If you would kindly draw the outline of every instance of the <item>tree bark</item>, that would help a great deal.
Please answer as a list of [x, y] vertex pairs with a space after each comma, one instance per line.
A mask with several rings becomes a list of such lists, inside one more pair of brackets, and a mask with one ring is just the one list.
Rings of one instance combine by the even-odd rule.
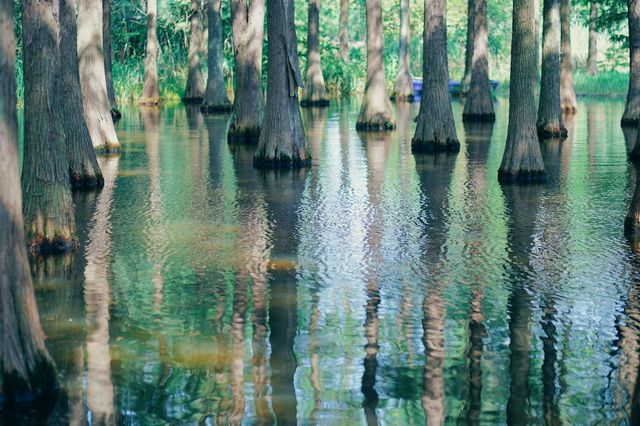
[[34, 253], [63, 252], [76, 247], [76, 229], [69, 174], [69, 168], [62, 113], [58, 106], [65, 95], [59, 82], [61, 76], [59, 4], [58, 0], [37, 1], [25, 0], [23, 4], [24, 74], [25, 82], [25, 95], [24, 154], [22, 184], [26, 238], [30, 251]]
[[598, 59], [597, 36], [598, 34], [596, 25], [599, 11], [599, 3], [595, 0], [591, 0], [590, 10], [589, 33], [588, 58], [587, 59], [587, 74], [593, 76], [598, 74]]
[[382, 20], [382, 9], [381, 0], [366, 0], [367, 38], [367, 78], [363, 100], [356, 126], [356, 130], [371, 130], [376, 131], [391, 130], [395, 128], [395, 122], [393, 116], [385, 79], [384, 62], [383, 52], [384, 48]]
[[[10, 0], [0, 0], [0, 98], [0, 302], [0, 317], [2, 321], [0, 328], [0, 408], [6, 403], [25, 402], [57, 387], [57, 381], [54, 366], [44, 344], [44, 335], [41, 328], [24, 241], [22, 209], [22, 196], [20, 191], [16, 102], [15, 58], [16, 44], [14, 29], [14, 2]], [[23, 31], [33, 31], [33, 25], [44, 17], [54, 21], [53, 10], [57, 5], [56, 1], [38, 3], [24, 1], [23, 6]], [[50, 45], [55, 46], [55, 40], [50, 32], [42, 31], [37, 36], [48, 41]], [[35, 46], [25, 44], [26, 48], [32, 56]], [[39, 42], [34, 33], [27, 38], [31, 42]], [[42, 57], [45, 62], [51, 59]]]
[[461, 82], [461, 95], [466, 95], [470, 88], [472, 73], [472, 64], [474, 44], [474, 22], [475, 4], [474, 0], [467, 0], [467, 32], [465, 50], [465, 65], [463, 78]]
[[78, 19], [78, 51], [80, 79], [85, 118], [94, 148], [99, 151], [110, 152], [116, 152], [120, 150], [120, 146], [113, 122], [106, 86], [106, 78], [103, 53], [103, 30], [102, 7], [93, 0], [79, 0]]
[[460, 146], [456, 132], [449, 95], [448, 86], [449, 75], [448, 70], [447, 40], [446, 27], [446, 0], [425, 0], [425, 17], [423, 71], [423, 90], [417, 122], [416, 131], [412, 141], [412, 151], [431, 153], [445, 151], [455, 153], [459, 152]]
[[545, 181], [546, 174], [535, 127], [535, 113], [533, 84], [536, 66], [534, 57], [531, 53], [535, 45], [534, 24], [533, 16], [536, 12], [533, 0], [513, 0], [513, 7], [510, 90], [509, 119], [506, 144], [501, 165], [498, 172], [498, 178], [501, 183], [525, 183]]
[[293, 0], [268, 0], [267, 6], [268, 58], [267, 106], [263, 127], [260, 134], [257, 151], [254, 157], [254, 166], [264, 168], [293, 168], [310, 166], [311, 159], [308, 150], [298, 102], [298, 89], [302, 83], [298, 63]]
[[228, 133], [229, 142], [256, 142], [260, 136], [264, 114], [264, 98], [262, 90], [262, 53], [265, 5], [264, 0], [252, 0], [248, 6], [246, 0], [231, 0], [231, 12], [235, 67], [235, 94], [233, 108], [233, 114]]
[[102, 0], [103, 14], [103, 53], [104, 59], [107, 90], [107, 94], [109, 102], [111, 114], [114, 121], [121, 119], [121, 114], [118, 108], [113, 84], [112, 63], [111, 31], [111, 17], [110, 10], [111, 0]]
[[189, 17], [191, 29], [188, 56], [188, 73], [186, 85], [185, 94], [183, 98], [183, 102], [188, 103], [202, 103], [205, 89], [200, 64], [199, 51], [202, 41], [202, 24], [200, 0], [191, 0], [190, 19]]
[[157, 0], [147, 0], [147, 36], [144, 80], [144, 84], [141, 98], [139, 103], [142, 105], [159, 105], [161, 101], [159, 89], [159, 81], [158, 76], [157, 63], [159, 52], [159, 43], [157, 37]]
[[80, 83], [77, 47], [77, 24], [74, 0], [60, 0], [60, 24], [61, 38], [60, 42], [61, 60], [61, 81], [64, 98], [59, 99], [58, 107], [65, 120], [65, 135], [71, 187], [77, 189], [99, 188], [103, 186], [104, 180], [96, 158], [88, 128], [85, 119]]
[[307, 58], [306, 83], [304, 87], [301, 102], [301, 106], [329, 106], [329, 100], [327, 94], [321, 64], [319, 30], [319, 22], [320, 0], [308, 0], [308, 20], [307, 43]]
[[571, 13], [571, 0], [560, 0], [561, 38], [561, 78], [560, 86], [561, 108], [564, 114], [576, 114], [577, 106], [576, 96], [574, 86], [573, 67], [573, 63], [571, 47], [570, 21]]
[[541, 84], [537, 124], [538, 135], [542, 138], [559, 137], [566, 137], [567, 131], [563, 124], [560, 96], [560, 23], [559, 0], [544, 0], [543, 25], [543, 55]]
[[628, 0], [628, 17], [629, 37], [630, 59], [630, 77], [626, 105], [621, 122], [622, 126], [637, 126], [640, 122], [640, 0]]
[[410, 68], [410, 0], [400, 0], [400, 27], [399, 50], [399, 66], [397, 78], [392, 94], [392, 98], [399, 101], [412, 101], [414, 96], [413, 87], [413, 79]]
[[495, 121], [495, 115], [493, 105], [489, 80], [488, 57], [487, 3], [486, 0], [474, 0], [475, 9], [474, 14], [474, 43], [472, 65], [472, 72], [471, 85], [465, 103], [463, 115], [463, 121], [490, 122]]
[[221, 4], [221, 0], [208, 0], [207, 12], [208, 18], [208, 73], [207, 84], [201, 109], [204, 113], [225, 112], [230, 111], [231, 107], [225, 87], [223, 70], [222, 39]]
[[340, 9], [339, 32], [339, 47], [340, 55], [345, 63], [349, 63], [350, 59], [349, 33], [348, 29], [349, 13], [349, 0], [340, 0]]

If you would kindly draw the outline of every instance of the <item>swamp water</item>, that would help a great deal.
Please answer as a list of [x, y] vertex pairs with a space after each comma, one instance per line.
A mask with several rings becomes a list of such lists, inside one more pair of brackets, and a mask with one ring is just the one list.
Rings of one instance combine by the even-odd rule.
[[[461, 105], [453, 103], [462, 151], [456, 156], [413, 156], [410, 147], [418, 105], [395, 104], [398, 130], [382, 134], [357, 134], [358, 102], [335, 103], [328, 109], [302, 110], [314, 167], [296, 172], [259, 172], [252, 168], [253, 147], [226, 144], [227, 116], [206, 117], [181, 105], [155, 110], [126, 109], [116, 128], [123, 146], [122, 156], [100, 159], [107, 185], [101, 192], [75, 194], [81, 248], [71, 257], [32, 261], [41, 320], [66, 393], [66, 405], [47, 415], [52, 422], [83, 424], [377, 424], [590, 424], [631, 424], [640, 421], [640, 259], [623, 235], [623, 221], [636, 180], [636, 170], [625, 158], [629, 146], [619, 125], [623, 101], [584, 101], [580, 104], [566, 141], [545, 141], [541, 146], [549, 178], [545, 186], [500, 186], [496, 180], [507, 132], [507, 102], [499, 101], [495, 125], [462, 126]], [[625, 136], [635, 141], [635, 130]]]

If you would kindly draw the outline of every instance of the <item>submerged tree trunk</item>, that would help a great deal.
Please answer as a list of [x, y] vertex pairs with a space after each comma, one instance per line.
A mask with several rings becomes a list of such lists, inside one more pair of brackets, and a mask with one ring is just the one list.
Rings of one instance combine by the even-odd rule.
[[262, 89], [262, 52], [264, 25], [264, 0], [252, 0], [248, 6], [246, 0], [231, 0], [231, 12], [235, 67], [235, 94], [233, 108], [233, 114], [228, 133], [229, 141], [256, 142], [259, 138], [264, 116], [264, 99]]
[[97, 161], [90, 134], [85, 120], [80, 81], [77, 48], [77, 26], [74, 0], [60, 0], [60, 23], [61, 37], [60, 41], [61, 63], [61, 81], [64, 98], [60, 100], [57, 106], [65, 119], [64, 126], [68, 160], [70, 181], [72, 188], [89, 188], [102, 187], [104, 183], [103, 177]]
[[472, 72], [471, 85], [465, 103], [463, 115], [463, 121], [490, 122], [495, 121], [495, 115], [493, 105], [489, 80], [488, 57], [487, 3], [486, 0], [475, 0], [474, 23], [474, 43], [472, 65]]
[[367, 48], [367, 78], [363, 100], [356, 126], [356, 130], [374, 130], [378, 131], [395, 129], [395, 125], [385, 79], [383, 48], [382, 6], [380, 0], [366, 0]]
[[448, 89], [448, 66], [446, 20], [446, 0], [433, 0], [429, 2], [425, 1], [425, 17], [423, 71], [423, 90], [417, 122], [416, 131], [412, 141], [412, 151], [432, 153], [441, 151], [458, 152], [460, 147], [456, 132]]
[[159, 105], [161, 101], [159, 89], [159, 81], [158, 76], [157, 63], [159, 52], [159, 43], [157, 37], [157, 0], [147, 0], [147, 36], [144, 80], [144, 84], [140, 102], [141, 105]]
[[400, 0], [400, 28], [399, 51], [399, 65], [397, 79], [394, 86], [392, 97], [399, 101], [412, 101], [414, 96], [413, 87], [413, 79], [410, 68], [410, 0]]
[[120, 148], [111, 113], [106, 86], [106, 79], [103, 52], [103, 38], [102, 29], [103, 25], [102, 12], [102, 7], [93, 0], [79, 0], [78, 17], [78, 51], [80, 79], [85, 118], [94, 148], [99, 151], [110, 152], [117, 152]]
[[546, 174], [535, 127], [535, 113], [533, 85], [535, 70], [535, 59], [531, 52], [535, 46], [534, 23], [533, 15], [536, 13], [533, 0], [514, 0], [513, 7], [510, 90], [509, 102], [509, 119], [506, 146], [498, 173], [499, 182], [506, 183], [514, 182], [521, 183], [527, 183], [546, 180]]
[[298, 102], [298, 89], [302, 83], [298, 63], [294, 16], [294, 0], [267, 0], [267, 30], [269, 35], [268, 60], [267, 107], [263, 126], [254, 160], [254, 166], [268, 168], [288, 168], [309, 166], [311, 160], [308, 150]]
[[587, 74], [592, 75], [596, 75], [598, 72], [598, 59], [597, 36], [598, 35], [596, 23], [597, 24], [599, 4], [597, 0], [591, 0], [589, 28], [589, 43], [588, 47], [587, 70]]
[[345, 63], [348, 63], [350, 59], [349, 32], [348, 30], [349, 10], [349, 0], [340, 0], [340, 10], [339, 33], [339, 47], [340, 55]]
[[23, 208], [27, 243], [32, 253], [62, 252], [76, 247], [76, 228], [70, 183], [66, 141], [63, 126], [64, 121], [60, 109], [52, 106], [57, 106], [65, 95], [59, 82], [61, 74], [59, 10], [59, 0], [40, 1], [24, 0], [23, 5], [24, 75], [25, 80], [24, 119], [24, 152], [22, 186], [24, 201]]
[[301, 106], [329, 106], [329, 101], [326, 90], [321, 64], [319, 30], [319, 20], [320, 0], [308, 0], [308, 16], [306, 82], [303, 91], [301, 102]]
[[560, 88], [561, 108], [564, 114], [576, 114], [577, 106], [576, 96], [574, 86], [573, 65], [570, 28], [571, 6], [571, 0], [560, 0], [561, 38], [561, 77]]
[[111, 0], [102, 0], [103, 14], [103, 51], [105, 71], [107, 92], [112, 118], [116, 121], [121, 118], [121, 114], [118, 108], [113, 84], [112, 63], [111, 32], [111, 17], [110, 10]]
[[225, 87], [223, 70], [222, 39], [221, 4], [221, 0], [208, 0], [207, 13], [208, 31], [208, 75], [205, 93], [201, 109], [204, 113], [223, 112], [229, 111], [231, 107]]
[[640, 1], [636, 0], [628, 0], [628, 16], [629, 38], [630, 60], [630, 73], [629, 86], [626, 104], [623, 116], [621, 122], [622, 126], [637, 126], [640, 122]]
[[467, 0], [467, 30], [465, 50], [465, 62], [464, 75], [461, 84], [461, 94], [466, 95], [470, 89], [472, 74], [472, 66], [474, 43], [474, 35], [475, 27], [474, 23], [475, 15], [475, 0]]
[[183, 102], [188, 103], [202, 103], [205, 89], [200, 64], [199, 52], [202, 41], [202, 24], [200, 0], [191, 0], [190, 21], [190, 25], [191, 29], [188, 56], [188, 74]]
[[[14, 30], [14, 2], [10, 0], [0, 0], [0, 98], [0, 317], [2, 321], [0, 328], [0, 409], [4, 403], [25, 402], [57, 387], [57, 381], [53, 363], [44, 345], [44, 335], [41, 328], [24, 241], [22, 209], [22, 196], [20, 192], [16, 98], [15, 62], [16, 44]], [[23, 31], [33, 31], [43, 18], [54, 21], [55, 17], [51, 13], [58, 2], [38, 2], [24, 1], [22, 6], [23, 20]], [[32, 33], [28, 39], [37, 42], [45, 38], [49, 46], [55, 46], [54, 34], [45, 30], [37, 35]], [[36, 46], [31, 46], [30, 56], [35, 53]], [[51, 59], [42, 57], [43, 62]]]
[[538, 135], [543, 138], [554, 137], [562, 137], [568, 135], [563, 123], [560, 96], [560, 23], [559, 0], [544, 0], [543, 33], [543, 55], [541, 85], [537, 123]]

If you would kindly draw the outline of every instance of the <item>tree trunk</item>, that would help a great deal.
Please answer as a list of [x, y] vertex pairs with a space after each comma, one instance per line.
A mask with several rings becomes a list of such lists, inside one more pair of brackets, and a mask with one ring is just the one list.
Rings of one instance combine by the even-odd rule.
[[471, 85], [465, 103], [463, 115], [463, 121], [468, 122], [474, 121], [479, 122], [490, 122], [495, 121], [495, 115], [493, 105], [489, 80], [488, 57], [487, 3], [486, 0], [474, 0], [475, 9], [474, 14], [474, 43], [472, 65], [472, 72]]
[[563, 123], [560, 96], [560, 23], [559, 0], [544, 0], [543, 25], [543, 55], [541, 84], [537, 124], [538, 135], [542, 138], [559, 137], [566, 137], [567, 131]]
[[[14, 2], [10, 0], [0, 0], [0, 99], [0, 302], [0, 316], [3, 320], [0, 326], [0, 409], [5, 402], [11, 403], [28, 401], [58, 386], [53, 363], [44, 345], [44, 335], [41, 328], [24, 241], [22, 209], [22, 196], [20, 192], [16, 98], [15, 62], [16, 44], [14, 32]], [[40, 23], [43, 17], [55, 22], [55, 17], [52, 13], [58, 2], [25, 2], [22, 7], [23, 19], [23, 31], [34, 31], [34, 24]], [[55, 47], [56, 39], [52, 33], [40, 30], [40, 34], [29, 35], [29, 41], [47, 41], [48, 48]], [[25, 44], [30, 56], [38, 62], [52, 60], [42, 55], [39, 59], [33, 57], [36, 49], [42, 54], [47, 52], [38, 47]]]
[[159, 89], [159, 81], [158, 76], [157, 63], [159, 52], [159, 46], [156, 29], [157, 23], [157, 0], [147, 0], [147, 37], [144, 80], [144, 84], [141, 98], [139, 103], [142, 105], [159, 105], [161, 101]]
[[446, 0], [425, 0], [425, 17], [423, 71], [423, 90], [418, 117], [416, 131], [412, 141], [412, 151], [432, 153], [446, 151], [455, 153], [459, 151], [460, 147], [456, 132], [449, 95], [448, 86], [449, 75], [448, 70], [447, 40], [446, 27]]
[[[634, 132], [635, 139], [631, 138], [628, 138], [632, 140], [630, 141], [635, 141], [635, 143], [633, 147], [630, 151], [628, 156], [630, 161], [636, 164], [640, 163], [640, 128], [637, 128], [635, 134]], [[633, 129], [630, 130], [633, 131]], [[625, 139], [627, 139], [626, 136]]]
[[188, 103], [202, 103], [205, 89], [200, 65], [199, 52], [202, 41], [202, 25], [200, 0], [191, 0], [190, 21], [191, 30], [188, 55], [188, 74], [183, 102]]
[[202, 33], [201, 42], [199, 50], [200, 55], [208, 55], [208, 42], [209, 20], [209, 9], [210, 9], [209, 5], [208, 0], [204, 2], [203, 7], [202, 14], [203, 18], [202, 27]]
[[621, 122], [622, 126], [637, 126], [640, 122], [640, 0], [628, 0], [628, 17], [629, 37], [630, 59], [630, 76], [628, 94], [624, 113]]
[[598, 17], [599, 2], [595, 0], [591, 0], [589, 28], [589, 40], [587, 64], [587, 74], [593, 76], [598, 74], [598, 66], [597, 29], [596, 25]]
[[267, 105], [263, 128], [260, 134], [258, 146], [253, 162], [256, 167], [273, 168], [292, 168], [309, 166], [311, 161], [308, 151], [298, 101], [298, 89], [301, 85], [301, 77], [298, 65], [297, 46], [294, 18], [294, 0], [267, 0], [267, 30], [269, 35], [268, 60]]
[[385, 79], [383, 49], [384, 49], [381, 0], [366, 0], [367, 64], [367, 78], [363, 100], [356, 126], [356, 130], [372, 130], [376, 131], [391, 130], [395, 128], [395, 122], [393, 116]]
[[120, 146], [113, 122], [106, 86], [106, 79], [103, 52], [103, 38], [102, 29], [103, 25], [102, 8], [93, 0], [79, 0], [78, 19], [78, 50], [80, 79], [85, 118], [94, 148], [99, 151], [110, 152], [116, 152], [120, 150]]
[[399, 66], [397, 79], [394, 86], [392, 97], [399, 101], [412, 101], [414, 96], [413, 87], [413, 79], [410, 68], [410, 0], [400, 0], [400, 28], [399, 51]]
[[473, 38], [474, 36], [474, 22], [475, 4], [474, 0], [467, 0], [467, 32], [465, 50], [465, 65], [463, 78], [461, 82], [461, 95], [466, 96], [470, 88], [472, 72], [472, 65], [474, 42]]
[[319, 20], [320, 0], [308, 0], [308, 21], [307, 44], [307, 59], [306, 82], [303, 91], [301, 102], [301, 106], [329, 106], [329, 101], [325, 87], [325, 83], [322, 71], [320, 53], [319, 24]]
[[65, 94], [59, 80], [61, 76], [59, 5], [58, 0], [37, 1], [25, 0], [23, 6], [24, 73], [25, 83], [24, 157], [22, 183], [26, 237], [29, 248], [33, 253], [64, 252], [76, 246], [76, 229], [69, 174], [69, 168], [62, 113], [57, 107]]
[[349, 63], [350, 59], [349, 33], [348, 29], [349, 13], [349, 0], [340, 0], [340, 10], [339, 33], [339, 47], [340, 55], [345, 63]]
[[262, 90], [262, 53], [265, 5], [264, 0], [252, 0], [247, 8], [246, 0], [231, 0], [231, 12], [235, 67], [235, 94], [233, 108], [233, 114], [228, 133], [229, 141], [256, 142], [260, 136], [264, 114], [264, 98]]
[[560, 7], [561, 31], [561, 67], [560, 88], [561, 108], [564, 114], [575, 114], [577, 108], [576, 93], [575, 95], [573, 72], [573, 62], [571, 48], [570, 19], [571, 15], [571, 0], [561, 0]]
[[225, 112], [229, 111], [231, 107], [225, 88], [223, 69], [222, 40], [221, 4], [221, 0], [208, 0], [207, 12], [208, 18], [208, 73], [207, 84], [203, 102], [201, 109], [203, 113]]
[[97, 161], [91, 138], [85, 119], [80, 83], [77, 47], [77, 25], [74, 0], [60, 0], [60, 24], [61, 38], [60, 42], [61, 60], [61, 81], [64, 97], [59, 99], [58, 107], [65, 120], [65, 135], [71, 185], [73, 189], [102, 187], [104, 183], [103, 177]]
[[121, 119], [121, 114], [118, 108], [113, 84], [112, 65], [111, 31], [110, 10], [111, 0], [102, 0], [103, 14], [103, 51], [105, 71], [107, 92], [111, 114], [114, 121]]
[[535, 69], [535, 58], [531, 53], [535, 46], [534, 23], [533, 16], [536, 12], [533, 0], [513, 0], [513, 7], [510, 90], [509, 119], [506, 144], [501, 165], [498, 174], [499, 181], [503, 183], [515, 182], [520, 183], [526, 183], [542, 181], [546, 180], [546, 174], [535, 127], [535, 113], [533, 84]]

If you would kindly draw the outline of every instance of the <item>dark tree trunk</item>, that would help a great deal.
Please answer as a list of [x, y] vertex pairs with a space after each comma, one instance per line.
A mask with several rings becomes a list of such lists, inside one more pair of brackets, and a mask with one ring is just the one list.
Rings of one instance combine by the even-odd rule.
[[[15, 57], [16, 45], [14, 30], [14, 2], [10, 0], [0, 0], [0, 98], [0, 316], [3, 320], [0, 326], [0, 408], [7, 402], [27, 401], [57, 387], [57, 381], [53, 363], [44, 345], [44, 335], [41, 328], [24, 241], [22, 210], [22, 196], [20, 192], [16, 103]], [[53, 11], [58, 2], [25, 2], [23, 4], [23, 31], [34, 31], [34, 24], [42, 23], [43, 18], [54, 21]], [[55, 47], [54, 34], [41, 30], [39, 34], [29, 35], [29, 40], [35, 42], [46, 40], [48, 47]], [[36, 46], [30, 46], [30, 56], [34, 55], [34, 49], [41, 50]], [[43, 62], [50, 58], [42, 57]]]
[[640, 122], [640, 0], [628, 0], [628, 17], [629, 37], [630, 59], [630, 78], [626, 104], [623, 116], [621, 122], [622, 126], [637, 126]]
[[308, 16], [306, 82], [303, 91], [301, 102], [301, 106], [329, 106], [329, 101], [326, 90], [321, 64], [320, 48], [319, 29], [319, 20], [320, 0], [308, 0]]
[[189, 17], [191, 29], [188, 56], [188, 73], [186, 85], [185, 94], [183, 98], [183, 102], [188, 103], [202, 103], [205, 89], [201, 70], [199, 52], [202, 41], [202, 24], [200, 0], [191, 0], [190, 19]]
[[559, 0], [544, 0], [543, 33], [543, 55], [541, 84], [537, 124], [538, 135], [543, 138], [556, 137], [563, 137], [567, 135], [567, 131], [563, 123], [560, 99], [560, 23]]
[[62, 113], [57, 107], [65, 94], [59, 81], [61, 75], [59, 5], [58, 0], [39, 1], [25, 0], [23, 4], [24, 73], [25, 83], [25, 93], [24, 152], [22, 184], [26, 237], [29, 248], [33, 253], [56, 252], [63, 252], [76, 246], [76, 230], [69, 174], [69, 168]]
[[472, 65], [472, 72], [471, 85], [465, 103], [463, 115], [463, 121], [468, 122], [472, 121], [483, 122], [490, 122], [495, 121], [495, 115], [491, 95], [489, 79], [488, 58], [487, 1], [485, 0], [475, 0], [474, 23], [474, 43]]
[[298, 102], [298, 89], [301, 85], [301, 77], [298, 65], [297, 46], [294, 18], [294, 0], [267, 0], [267, 30], [269, 35], [268, 58], [267, 108], [254, 161], [255, 167], [274, 168], [288, 168], [309, 166], [311, 160], [308, 150]]
[[208, 42], [209, 20], [209, 4], [208, 0], [203, 3], [202, 17], [203, 15], [202, 28], [202, 34], [200, 47], [198, 52], [202, 55], [207, 55], [208, 51]]
[[432, 153], [445, 151], [455, 153], [459, 151], [460, 147], [456, 132], [449, 95], [448, 86], [449, 75], [448, 70], [447, 40], [446, 27], [446, 0], [425, 0], [425, 16], [423, 74], [423, 90], [417, 122], [416, 131], [412, 141], [412, 151]]
[[[628, 236], [633, 238], [637, 240], [640, 236], [640, 172], [636, 181], [636, 185], [635, 189], [628, 212], [624, 224], [625, 232]], [[637, 141], [636, 144], [637, 147]]]
[[233, 108], [233, 114], [228, 133], [229, 141], [256, 142], [259, 138], [264, 116], [264, 99], [262, 89], [262, 54], [265, 5], [264, 0], [252, 0], [248, 6], [246, 0], [231, 0], [231, 10], [235, 68], [235, 94]]
[[103, 52], [103, 36], [102, 32], [103, 24], [101, 5], [92, 0], [79, 0], [78, 17], [78, 53], [80, 80], [85, 118], [94, 148], [99, 151], [110, 152], [116, 152], [120, 150], [120, 146], [112, 118], [106, 87], [106, 79]]
[[348, 29], [349, 11], [349, 0], [340, 0], [339, 42], [339, 47], [340, 55], [344, 62], [348, 63], [350, 59], [349, 33]]
[[118, 108], [113, 84], [112, 63], [111, 31], [111, 17], [110, 10], [111, 0], [102, 0], [103, 14], [103, 52], [104, 60], [107, 92], [112, 118], [116, 121], [121, 118], [121, 114]]
[[598, 17], [599, 2], [595, 0], [591, 0], [589, 28], [589, 40], [587, 64], [587, 74], [592, 75], [597, 75], [598, 71], [598, 59], [597, 36], [598, 34], [596, 25]]
[[399, 50], [399, 65], [397, 78], [393, 89], [392, 98], [399, 101], [412, 101], [414, 96], [413, 87], [413, 79], [410, 68], [410, 0], [400, 0], [400, 27]]
[[96, 158], [95, 152], [85, 119], [80, 83], [77, 47], [77, 25], [74, 0], [60, 0], [60, 22], [61, 38], [60, 42], [61, 60], [61, 81], [64, 97], [59, 100], [58, 108], [65, 119], [65, 135], [71, 185], [73, 189], [103, 187], [104, 180]]
[[536, 12], [533, 0], [513, 0], [513, 8], [511, 62], [509, 118], [507, 139], [502, 161], [498, 174], [499, 181], [503, 183], [515, 182], [524, 183], [542, 181], [546, 180], [546, 174], [535, 127], [535, 113], [533, 83], [535, 76], [535, 58], [531, 53], [535, 46], [534, 23], [533, 16]]
[[570, 22], [571, 12], [571, 0], [560, 0], [561, 38], [561, 77], [560, 88], [561, 108], [564, 114], [576, 114], [577, 106], [576, 96], [574, 86], [573, 67], [573, 63], [571, 45]]
[[221, 4], [221, 0], [208, 0], [207, 12], [208, 32], [208, 75], [206, 89], [201, 110], [206, 113], [223, 112], [230, 111], [231, 107], [225, 87], [223, 70], [222, 39]]
[[472, 66], [474, 43], [474, 24], [475, 4], [474, 0], [467, 0], [467, 32], [465, 50], [465, 62], [464, 75], [461, 84], [461, 94], [466, 95], [470, 89], [472, 74]]
[[158, 76], [157, 63], [159, 52], [159, 43], [157, 37], [157, 0], [147, 0], [147, 36], [144, 80], [144, 84], [140, 102], [141, 105], [159, 105], [161, 101], [159, 89], [159, 80]]
[[363, 100], [356, 126], [356, 130], [373, 130], [378, 131], [395, 129], [395, 125], [385, 79], [383, 50], [384, 50], [382, 19], [382, 9], [381, 0], [366, 0], [367, 38], [367, 78]]

